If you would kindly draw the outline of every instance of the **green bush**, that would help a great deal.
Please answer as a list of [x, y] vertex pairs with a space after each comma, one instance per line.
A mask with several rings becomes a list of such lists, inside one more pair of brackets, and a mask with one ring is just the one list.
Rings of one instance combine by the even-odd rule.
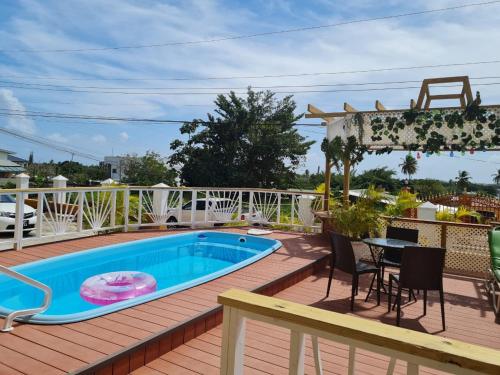
[[385, 210], [385, 214], [389, 216], [404, 216], [405, 211], [409, 209], [413, 209], [418, 207], [421, 203], [417, 201], [417, 195], [410, 192], [406, 190], [402, 190], [397, 194], [396, 200], [394, 204], [387, 205]]
[[375, 236], [380, 233], [383, 222], [381, 217], [381, 213], [377, 207], [378, 207], [382, 199], [382, 192], [370, 186], [363, 195], [359, 197], [356, 203], [347, 206], [338, 204], [334, 205], [332, 212], [331, 224], [335, 231], [347, 236], [352, 239], [357, 240], [371, 236]]

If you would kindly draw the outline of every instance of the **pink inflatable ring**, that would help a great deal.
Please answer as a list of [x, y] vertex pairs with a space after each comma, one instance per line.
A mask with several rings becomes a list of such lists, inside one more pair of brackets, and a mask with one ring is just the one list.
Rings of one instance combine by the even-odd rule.
[[121, 271], [117, 272], [111, 272], [93, 276], [85, 280], [80, 287], [80, 294], [83, 299], [93, 304], [100, 305], [107, 305], [126, 300], [150, 293], [155, 291], [157, 287], [157, 283], [153, 276], [146, 273], [134, 271]]

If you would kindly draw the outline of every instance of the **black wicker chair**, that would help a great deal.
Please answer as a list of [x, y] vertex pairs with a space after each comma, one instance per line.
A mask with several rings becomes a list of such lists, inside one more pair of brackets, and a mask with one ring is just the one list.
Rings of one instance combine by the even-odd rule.
[[[326, 296], [328, 297], [330, 290], [333, 277], [334, 269], [337, 268], [342, 271], [352, 275], [351, 303], [350, 308], [352, 312], [354, 309], [354, 298], [357, 293], [358, 289], [359, 275], [366, 274], [374, 274], [377, 280], [377, 284], [376, 288], [377, 294], [377, 304], [380, 305], [380, 269], [376, 266], [360, 261], [356, 261], [351, 242], [348, 237], [339, 234], [334, 232], [330, 232], [331, 245], [332, 249], [332, 253], [329, 278]], [[368, 291], [368, 295], [370, 294], [372, 286], [370, 286], [370, 290]]]
[[441, 248], [421, 247], [405, 247], [402, 252], [401, 265], [399, 274], [389, 274], [389, 281], [388, 306], [388, 311], [391, 310], [392, 287], [395, 282], [397, 285], [396, 303], [397, 307], [397, 325], [400, 326], [401, 304], [401, 292], [403, 288], [423, 290], [424, 314], [426, 316], [427, 300], [427, 292], [434, 290], [439, 291], [441, 308], [442, 322], [443, 330], [445, 330], [445, 318], [444, 303], [443, 280], [443, 272], [446, 250]]

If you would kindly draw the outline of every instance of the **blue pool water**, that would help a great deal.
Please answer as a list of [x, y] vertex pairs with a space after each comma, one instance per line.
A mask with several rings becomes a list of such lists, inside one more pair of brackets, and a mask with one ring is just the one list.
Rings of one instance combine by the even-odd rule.
[[[273, 252], [282, 245], [279, 241], [265, 238], [213, 231], [206, 231], [173, 235], [113, 245], [61, 256], [13, 267], [18, 272], [24, 274], [49, 286], [53, 292], [53, 300], [49, 309], [45, 312], [21, 320], [35, 323], [54, 324], [79, 321], [102, 315], [171, 294], [213, 279], [234, 271], [254, 262]], [[151, 275], [157, 280], [157, 291], [143, 296], [105, 306], [94, 305], [82, 299], [79, 292], [82, 282], [93, 275], [123, 270], [132, 271], [141, 271]], [[0, 315], [4, 316], [13, 310], [31, 308], [41, 305], [43, 298], [43, 293], [37, 289], [2, 275], [0, 279]]]

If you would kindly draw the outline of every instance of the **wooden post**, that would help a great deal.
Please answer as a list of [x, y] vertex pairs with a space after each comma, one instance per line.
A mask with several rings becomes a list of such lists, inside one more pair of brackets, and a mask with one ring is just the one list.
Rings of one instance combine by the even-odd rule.
[[324, 200], [323, 207], [324, 211], [329, 211], [329, 201], [330, 193], [331, 173], [331, 167], [330, 158], [327, 152], [325, 155], [326, 160], [325, 167], [325, 182]]
[[350, 159], [346, 158], [343, 162], [344, 167], [343, 184], [343, 202], [344, 206], [350, 205], [349, 204], [349, 198], [350, 178]]
[[304, 375], [304, 368], [305, 346], [305, 336], [303, 332], [299, 332], [291, 329], [290, 344], [289, 371], [289, 375]]
[[221, 362], [221, 375], [243, 375], [244, 362], [245, 336], [245, 320], [236, 308], [224, 306], [223, 311], [223, 326], [222, 339]]

